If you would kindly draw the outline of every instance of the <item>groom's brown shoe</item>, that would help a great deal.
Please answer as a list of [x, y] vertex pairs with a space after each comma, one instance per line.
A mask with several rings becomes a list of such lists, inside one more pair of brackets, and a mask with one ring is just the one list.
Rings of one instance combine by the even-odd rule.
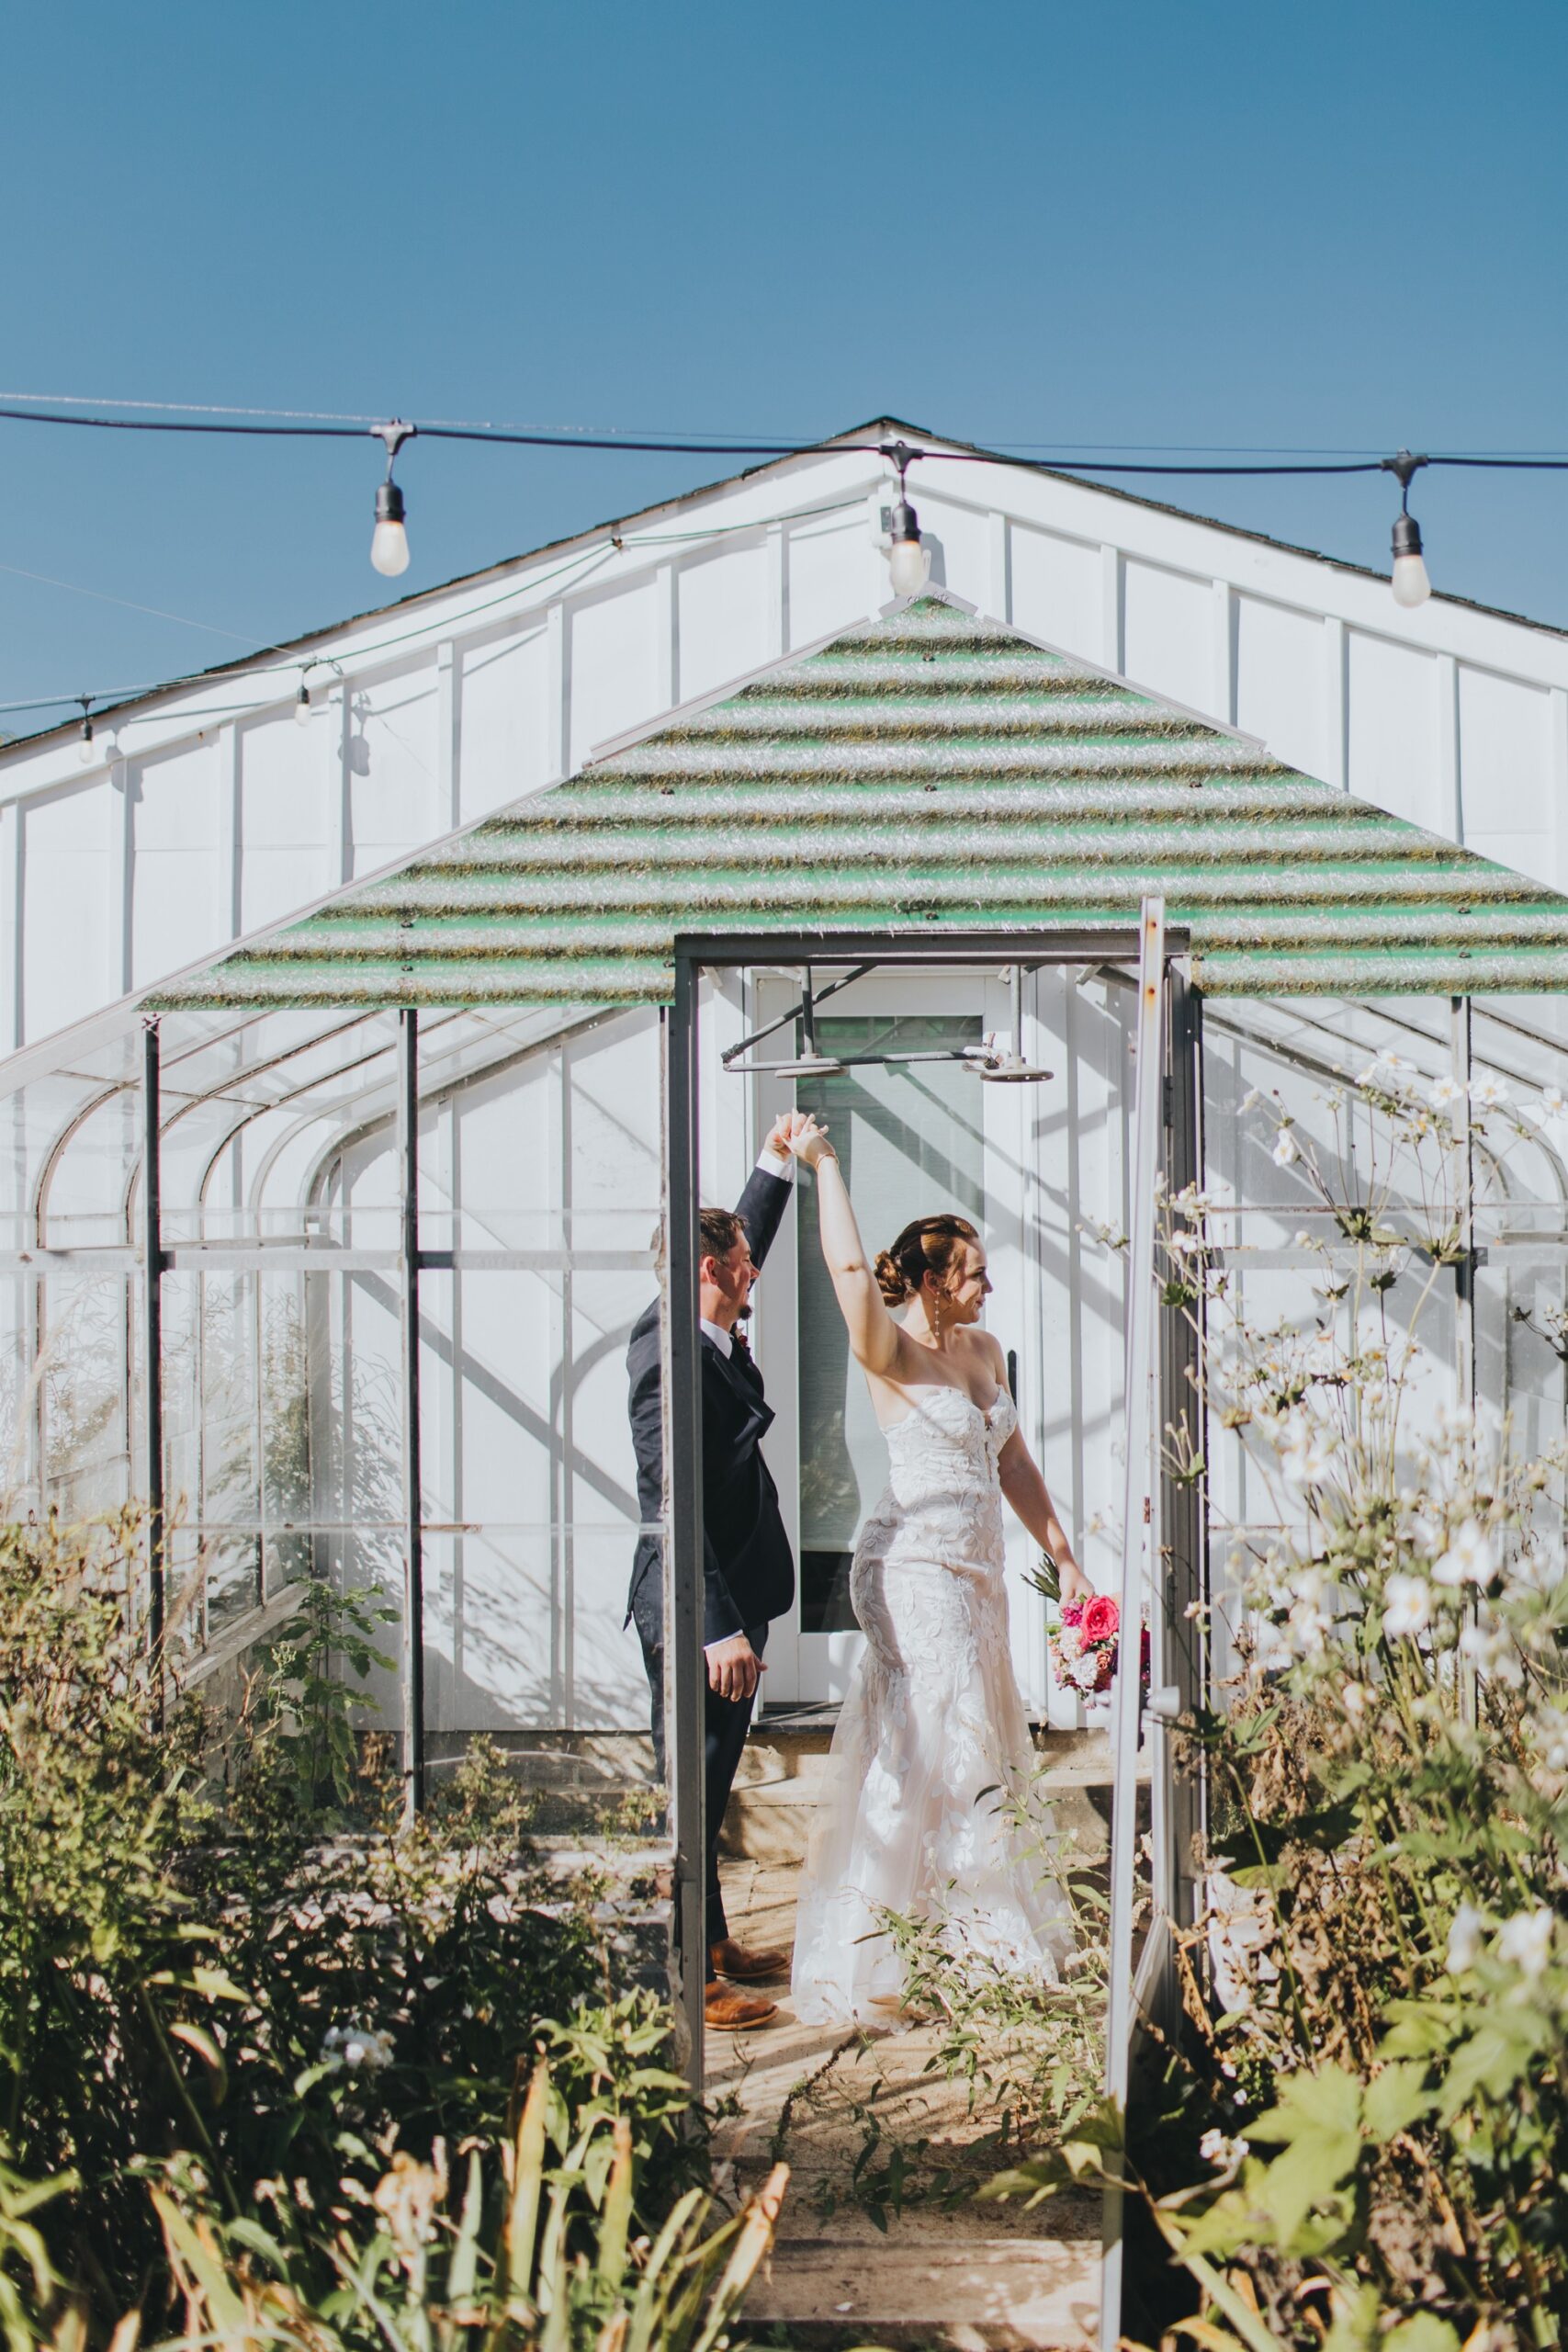
[[751, 1982], [785, 1974], [791, 1964], [792, 1952], [783, 1948], [748, 1948], [732, 1937], [710, 1945], [710, 1963], [718, 1973], [737, 1982]]
[[727, 1984], [709, 1983], [705, 1990], [705, 2023], [710, 2029], [719, 2030], [749, 2030], [767, 2024], [779, 2015], [776, 2003], [736, 1991]]

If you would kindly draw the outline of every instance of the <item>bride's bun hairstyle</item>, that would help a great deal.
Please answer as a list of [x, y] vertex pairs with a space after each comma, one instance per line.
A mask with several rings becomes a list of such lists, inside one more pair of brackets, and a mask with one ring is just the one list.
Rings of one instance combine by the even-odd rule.
[[896, 1306], [916, 1295], [926, 1273], [944, 1276], [964, 1245], [979, 1239], [976, 1227], [965, 1218], [953, 1213], [914, 1220], [902, 1230], [889, 1249], [879, 1253], [874, 1265], [875, 1277], [886, 1306]]

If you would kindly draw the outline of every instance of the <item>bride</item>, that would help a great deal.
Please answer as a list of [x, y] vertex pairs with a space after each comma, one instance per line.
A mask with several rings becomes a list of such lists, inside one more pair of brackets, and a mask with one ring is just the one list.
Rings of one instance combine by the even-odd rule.
[[1058, 1565], [1064, 1599], [1091, 1594], [1020, 1430], [998, 1342], [978, 1327], [989, 1284], [985, 1251], [974, 1226], [953, 1214], [917, 1219], [870, 1267], [832, 1144], [814, 1122], [794, 1137], [791, 1150], [817, 1174], [823, 1256], [890, 1455], [889, 1486], [862, 1527], [851, 1573], [851, 1600], [867, 1643], [839, 1722], [797, 1906], [793, 1991], [798, 2017], [812, 2023], [886, 2017], [901, 2000], [902, 1972], [885, 1914], [938, 1919], [953, 1946], [1049, 1982], [1072, 1942], [1069, 1901], [1048, 1871], [1049, 1813], [1030, 1796], [1034, 1753], [1010, 1657], [1001, 1497]]

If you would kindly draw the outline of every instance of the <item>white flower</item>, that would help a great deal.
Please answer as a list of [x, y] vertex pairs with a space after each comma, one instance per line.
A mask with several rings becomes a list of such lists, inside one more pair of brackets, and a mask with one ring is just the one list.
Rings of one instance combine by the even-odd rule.
[[1551, 1593], [1562, 1580], [1562, 1560], [1538, 1543], [1528, 1546], [1508, 1566], [1506, 1572], [1509, 1582], [1517, 1588], [1542, 1596]]
[[1417, 1634], [1429, 1624], [1431, 1614], [1431, 1592], [1424, 1578], [1397, 1574], [1390, 1577], [1385, 1587], [1382, 1634], [1388, 1638]]
[[1249, 2152], [1249, 2143], [1243, 2137], [1229, 2138], [1213, 2126], [1203, 2133], [1199, 2144], [1199, 2154], [1203, 2160], [1220, 2168], [1234, 2169]]
[[1275, 1165], [1282, 1169], [1289, 1167], [1301, 1156], [1288, 1127], [1282, 1126], [1278, 1133], [1271, 1156]]
[[1319, 1434], [1307, 1431], [1298, 1435], [1281, 1453], [1280, 1464], [1282, 1474], [1292, 1486], [1302, 1491], [1323, 1483], [1332, 1475], [1333, 1456]]
[[1481, 1673], [1513, 1689], [1523, 1687], [1524, 1668], [1509, 1630], [1498, 1623], [1472, 1622], [1462, 1626], [1458, 1645], [1461, 1654], [1472, 1659]]
[[1428, 1100], [1434, 1109], [1445, 1109], [1462, 1099], [1463, 1090], [1450, 1075], [1438, 1076], [1429, 1088]]
[[1530, 1912], [1516, 1914], [1504, 1923], [1497, 1941], [1500, 1957], [1518, 1966], [1527, 1979], [1540, 1975], [1549, 1962], [1555, 1917], [1549, 1907], [1541, 1906]]
[[1568, 1102], [1557, 1088], [1552, 1087], [1544, 1091], [1539, 1102], [1528, 1103], [1523, 1106], [1526, 1116], [1539, 1127], [1544, 1127], [1562, 1118], [1568, 1112]]
[[1477, 1429], [1476, 1414], [1471, 1407], [1456, 1399], [1447, 1399], [1438, 1409], [1437, 1419], [1442, 1437], [1462, 1443], [1473, 1441]]
[[1385, 1089], [1391, 1084], [1398, 1085], [1403, 1073], [1407, 1071], [1410, 1065], [1394, 1052], [1380, 1052], [1359, 1075], [1357, 1080], [1358, 1086]]
[[1481, 1077], [1472, 1079], [1470, 1087], [1471, 1106], [1484, 1115], [1488, 1111], [1502, 1109], [1509, 1103], [1510, 1098], [1506, 1086], [1490, 1073], [1483, 1073]]
[[321, 2064], [334, 2072], [342, 2069], [375, 2071], [392, 2063], [393, 2046], [389, 2033], [353, 2026], [329, 2028], [323, 2037], [320, 2053]]
[[1257, 1668], [1265, 1673], [1284, 1671], [1295, 1663], [1295, 1657], [1286, 1630], [1266, 1616], [1257, 1625], [1254, 1656]]
[[1473, 1968], [1481, 1955], [1484, 1943], [1485, 1923], [1483, 1917], [1473, 1905], [1466, 1902], [1461, 1905], [1451, 1922], [1447, 1943], [1446, 1966], [1450, 1974], [1463, 1973]]
[[1474, 1519], [1466, 1521], [1452, 1534], [1448, 1547], [1436, 1561], [1431, 1573], [1436, 1583], [1453, 1589], [1465, 1585], [1484, 1586], [1491, 1581], [1497, 1568], [1493, 1543], [1485, 1529]]
[[1294, 1647], [1304, 1657], [1319, 1656], [1333, 1628], [1333, 1617], [1323, 1604], [1326, 1595], [1326, 1582], [1318, 1571], [1318, 1581], [1325, 1589], [1322, 1593], [1301, 1593], [1288, 1611], [1287, 1624]]
[[1543, 1706], [1531, 1718], [1531, 1728], [1540, 1749], [1542, 1763], [1549, 1771], [1558, 1772], [1568, 1771], [1568, 1713]]
[[1369, 1701], [1373, 1695], [1367, 1686], [1358, 1681], [1350, 1681], [1344, 1686], [1341, 1695], [1346, 1713], [1352, 1722], [1358, 1724], [1362, 1720]]

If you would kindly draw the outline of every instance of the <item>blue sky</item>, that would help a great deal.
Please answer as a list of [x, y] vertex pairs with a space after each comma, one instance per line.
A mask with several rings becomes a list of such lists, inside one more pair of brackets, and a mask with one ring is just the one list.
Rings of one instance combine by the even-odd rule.
[[[887, 412], [979, 442], [1568, 451], [1568, 146], [1560, 130], [1568, 20], [1562, 6], [1152, 4], [831, 6], [512, 0], [124, 6], [68, 0], [7, 19], [0, 390], [810, 439]], [[0, 700], [122, 686], [196, 667], [382, 601], [367, 560], [375, 446], [189, 441], [0, 424]], [[732, 469], [700, 457], [474, 452], [426, 444], [404, 455], [415, 590]], [[1414, 496], [1437, 586], [1568, 625], [1568, 478], [1423, 475]], [[1392, 484], [1359, 481], [1156, 486], [1151, 494], [1386, 569]]]

